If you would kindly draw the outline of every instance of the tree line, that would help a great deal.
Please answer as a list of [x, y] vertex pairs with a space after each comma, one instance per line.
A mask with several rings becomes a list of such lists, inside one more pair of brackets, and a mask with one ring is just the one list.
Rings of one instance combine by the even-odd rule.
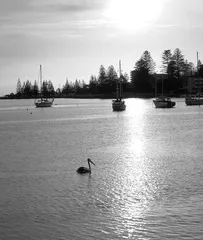
[[[44, 80], [40, 87], [36, 80], [35, 80], [33, 85], [29, 80], [22, 83], [19, 78], [17, 82], [16, 93], [12, 96], [19, 98], [31, 98], [36, 97], [40, 94], [47, 97], [64, 97], [69, 95], [92, 94], [106, 94], [110, 95], [115, 93], [117, 81], [122, 81], [123, 89], [124, 92], [129, 91], [129, 84], [130, 86], [130, 91], [137, 93], [153, 93], [156, 86], [159, 92], [161, 88], [161, 81], [156, 82], [156, 75], [155, 70], [156, 64], [151, 55], [147, 49], [135, 63], [134, 70], [131, 71], [131, 77], [126, 73], [121, 73], [120, 77], [112, 64], [107, 69], [102, 65], [100, 66], [98, 76], [91, 75], [88, 85], [82, 80], [77, 79], [73, 82], [66, 79], [65, 83], [62, 87], [55, 90], [51, 80]], [[161, 71], [164, 77], [164, 93], [176, 92], [180, 93], [183, 81], [188, 77], [193, 76], [203, 76], [203, 72], [201, 68], [198, 71], [194, 64], [186, 59], [179, 48], [176, 48], [173, 52], [169, 49], [162, 52], [161, 58], [162, 60]], [[201, 63], [199, 60], [199, 66]]]
[[33, 86], [32, 83], [28, 80], [25, 82], [21, 83], [20, 79], [19, 78], [17, 82], [16, 93], [16, 97], [19, 98], [28, 98], [37, 97], [40, 93], [44, 95], [43, 96], [49, 97], [54, 96], [55, 92], [54, 87], [50, 79], [49, 81], [46, 80], [42, 82], [42, 85], [39, 89], [39, 86], [36, 80], [35, 79]]
[[[201, 78], [203, 75], [202, 67], [197, 69], [193, 63], [188, 61], [184, 56], [179, 48], [177, 48], [172, 52], [169, 48], [168, 50], [164, 50], [161, 56], [162, 60], [161, 70], [162, 76], [164, 83], [164, 93], [184, 93], [181, 91], [184, 91], [183, 86], [184, 81], [189, 77], [197, 77], [197, 73]], [[155, 68], [156, 64], [152, 58], [150, 52], [146, 50], [135, 64], [135, 70], [131, 72], [131, 81], [133, 84], [135, 92], [140, 93], [153, 92], [156, 86], [159, 92], [162, 87], [162, 81], [156, 81], [157, 77], [155, 72]], [[198, 61], [198, 66], [200, 66], [202, 62]]]
[[34, 84], [33, 84], [28, 80], [22, 84], [19, 78], [17, 82], [16, 92], [15, 96], [18, 98], [30, 98], [39, 96], [40, 94], [46, 97], [53, 97], [60, 96], [62, 97], [70, 95], [85, 94], [113, 94], [116, 90], [116, 85], [117, 81], [122, 81], [124, 90], [125, 92], [126, 85], [129, 80], [129, 77], [127, 73], [121, 74], [121, 76], [119, 77], [113, 65], [109, 66], [107, 71], [103, 65], [101, 65], [99, 71], [98, 77], [91, 75], [89, 82], [89, 84], [85, 84], [84, 80], [80, 80], [76, 79], [74, 82], [67, 79], [61, 89], [59, 87], [55, 90], [51, 80], [47, 81], [47, 80], [42, 81], [42, 85], [40, 87], [35, 79]]

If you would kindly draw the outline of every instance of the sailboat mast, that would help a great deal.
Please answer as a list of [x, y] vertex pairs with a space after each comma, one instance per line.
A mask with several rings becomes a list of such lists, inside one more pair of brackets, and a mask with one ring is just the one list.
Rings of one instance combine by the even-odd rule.
[[117, 78], [116, 85], [116, 98], [118, 101], [119, 94], [118, 81], [118, 80]]
[[119, 76], [120, 86], [120, 90], [119, 94], [120, 94], [119, 98], [121, 99], [122, 95], [121, 97], [121, 60], [119, 60]]
[[198, 51], [197, 53], [197, 72], [198, 86], [198, 95], [200, 95], [200, 88], [199, 75], [199, 64], [198, 55]]
[[40, 87], [41, 99], [42, 97], [42, 66], [40, 64]]
[[157, 79], [155, 74], [155, 99], [157, 96]]
[[200, 105], [200, 85], [199, 72], [199, 63], [198, 54], [198, 50], [197, 53], [197, 72], [198, 86], [198, 93], [199, 107]]

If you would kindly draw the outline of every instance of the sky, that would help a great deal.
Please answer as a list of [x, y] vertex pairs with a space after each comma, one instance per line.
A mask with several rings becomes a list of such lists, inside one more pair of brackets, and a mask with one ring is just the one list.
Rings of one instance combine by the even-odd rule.
[[107, 69], [112, 64], [118, 72], [119, 64], [119, 60], [121, 60], [122, 72], [130, 74], [130, 71], [134, 69], [135, 63], [141, 56], [144, 51], [148, 50], [156, 64], [156, 72], [160, 72], [161, 60], [161, 55], [164, 50], [169, 49], [173, 52], [176, 48], [180, 49], [187, 60], [196, 64], [196, 53], [199, 52], [199, 59], [203, 62], [203, 0], [0, 0], [0, 96], [13, 92], [15, 94], [18, 78], [22, 82], [28, 80], [34, 83], [34, 80], [38, 80], [39, 72], [39, 66], [42, 65], [43, 80], [51, 80], [55, 88], [62, 87], [67, 79], [74, 82], [76, 79], [83, 80], [88, 84], [91, 75], [98, 76], [101, 64]]

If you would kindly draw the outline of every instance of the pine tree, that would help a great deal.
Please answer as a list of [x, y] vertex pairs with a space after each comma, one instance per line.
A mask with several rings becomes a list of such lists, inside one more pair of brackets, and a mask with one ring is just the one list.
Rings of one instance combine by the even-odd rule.
[[146, 50], [142, 55], [140, 59], [136, 62], [135, 67], [136, 70], [140, 70], [143, 69], [148, 70], [146, 71], [150, 74], [153, 74], [155, 70], [155, 65], [156, 65], [154, 61], [151, 56], [150, 52]]
[[106, 71], [103, 65], [101, 65], [99, 71], [98, 81], [99, 85], [99, 89], [100, 93], [105, 93], [106, 91], [107, 82], [107, 78]]
[[47, 84], [47, 88], [49, 95], [49, 96], [53, 96], [55, 92], [54, 87], [50, 79]]
[[180, 78], [180, 77], [183, 73], [183, 71], [185, 63], [184, 57], [180, 49], [178, 48], [177, 47], [174, 51], [173, 56], [172, 58], [175, 63], [175, 75], [179, 80]]
[[32, 95], [32, 85], [30, 81], [28, 80], [27, 80], [24, 87], [24, 95], [27, 97], [31, 97]]
[[145, 51], [142, 55], [140, 59], [135, 63], [135, 74], [133, 74], [132, 82], [134, 85], [135, 91], [144, 93], [147, 92], [152, 92], [152, 74], [154, 73], [155, 69], [155, 63], [151, 56], [150, 52], [149, 51]]
[[16, 95], [19, 99], [22, 95], [22, 87], [20, 79], [18, 79], [17, 84], [16, 91]]
[[89, 82], [89, 90], [91, 94], [98, 93], [98, 82], [96, 76], [91, 75]]
[[162, 54], [162, 64], [163, 72], [168, 74], [169, 76], [169, 66], [170, 62], [172, 59], [172, 54], [170, 49], [168, 50], [164, 50], [164, 52]]
[[35, 79], [32, 91], [34, 96], [36, 97], [39, 93], [39, 88], [36, 80]]
[[42, 94], [44, 97], [48, 97], [49, 96], [48, 87], [47, 88], [48, 84], [47, 80], [44, 80], [42, 83], [42, 87], [41, 92], [42, 90]]
[[67, 77], [66, 80], [65, 84], [62, 88], [62, 92], [63, 94], [67, 94], [70, 93], [70, 85]]
[[108, 92], [110, 93], [115, 92], [116, 88], [116, 82], [118, 79], [118, 77], [115, 69], [114, 66], [113, 67], [112, 65], [108, 67], [107, 74], [107, 78]]

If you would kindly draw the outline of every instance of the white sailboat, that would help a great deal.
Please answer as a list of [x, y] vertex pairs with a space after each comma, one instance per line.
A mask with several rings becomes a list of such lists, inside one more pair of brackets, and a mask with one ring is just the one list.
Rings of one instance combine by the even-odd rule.
[[121, 72], [121, 61], [119, 61], [119, 83], [117, 79], [116, 88], [116, 99], [114, 100], [112, 100], [112, 107], [113, 111], [124, 111], [126, 108], [125, 102], [122, 98], [122, 87]]
[[46, 97], [42, 95], [42, 67], [40, 64], [40, 97], [34, 101], [36, 107], [41, 107], [39, 108], [47, 107], [51, 107], [53, 105], [54, 99], [55, 98], [49, 99]]
[[[162, 79], [162, 95], [158, 97], [154, 100], [153, 101], [154, 104], [156, 108], [172, 108], [174, 107], [176, 103], [173, 101], [172, 101], [170, 97], [163, 96], [163, 76]], [[155, 83], [155, 92], [157, 87]], [[155, 94], [156, 96], [156, 93]]]
[[197, 54], [197, 71], [198, 87], [198, 93], [194, 96], [191, 95], [186, 97], [185, 100], [186, 105], [190, 106], [195, 105], [203, 105], [203, 97], [200, 92], [200, 87], [199, 72], [199, 64], [198, 55], [198, 51]]

